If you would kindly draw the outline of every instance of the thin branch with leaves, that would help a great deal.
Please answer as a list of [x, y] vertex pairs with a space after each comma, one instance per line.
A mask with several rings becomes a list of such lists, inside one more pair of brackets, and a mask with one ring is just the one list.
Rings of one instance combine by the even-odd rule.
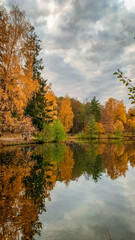
[[135, 88], [132, 83], [132, 80], [128, 78], [123, 76], [123, 72], [118, 69], [119, 70], [112, 75], [117, 75], [117, 79], [118, 77], [122, 83], [123, 82], [124, 85], [128, 88], [129, 92], [129, 94], [128, 95], [130, 100], [132, 100], [131, 104], [135, 104]]

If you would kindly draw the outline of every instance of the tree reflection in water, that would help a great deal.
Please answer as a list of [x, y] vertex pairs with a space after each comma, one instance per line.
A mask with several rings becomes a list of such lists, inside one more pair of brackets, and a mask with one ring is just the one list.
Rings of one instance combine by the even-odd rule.
[[46, 210], [45, 203], [47, 198], [51, 202], [51, 192], [54, 188], [57, 181], [63, 181], [68, 186], [71, 180], [73, 181], [79, 178], [83, 173], [86, 179], [92, 178], [96, 182], [101, 178], [103, 174], [107, 174], [112, 180], [116, 179], [121, 176], [125, 178], [129, 163], [133, 168], [135, 165], [135, 149], [133, 144], [106, 144], [94, 143], [83, 143], [79, 144], [73, 143], [68, 145], [62, 144], [49, 144], [30, 147], [5, 147], [0, 152], [0, 239], [6, 240], [26, 239], [34, 239], [35, 233], [40, 235], [42, 224], [39, 220], [39, 214]]

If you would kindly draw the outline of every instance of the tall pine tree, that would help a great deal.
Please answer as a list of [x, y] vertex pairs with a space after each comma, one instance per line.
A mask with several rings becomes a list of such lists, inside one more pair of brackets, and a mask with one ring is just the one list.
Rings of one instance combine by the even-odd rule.
[[35, 124], [39, 130], [43, 129], [43, 123], [47, 117], [47, 114], [45, 110], [46, 106], [46, 101], [45, 97], [46, 91], [45, 89], [46, 85], [46, 80], [45, 80], [41, 77], [41, 73], [44, 67], [43, 68], [43, 63], [42, 58], [38, 58], [41, 50], [40, 42], [41, 44], [41, 42], [38, 37], [34, 31], [34, 26], [31, 32], [31, 38], [32, 38], [35, 45], [35, 53], [33, 65], [33, 78], [37, 79], [39, 83], [39, 91], [33, 96], [32, 100], [30, 100], [25, 111], [25, 115], [28, 115], [32, 117], [33, 122], [34, 126]]
[[95, 117], [95, 121], [98, 122], [100, 121], [100, 118], [101, 106], [98, 99], [97, 101], [95, 95], [91, 101], [90, 107], [90, 111], [91, 115], [93, 115]]

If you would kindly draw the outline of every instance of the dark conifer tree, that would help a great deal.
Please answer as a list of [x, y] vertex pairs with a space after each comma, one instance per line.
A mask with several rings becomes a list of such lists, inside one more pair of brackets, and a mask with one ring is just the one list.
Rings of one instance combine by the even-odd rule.
[[98, 99], [97, 101], [95, 95], [91, 101], [90, 107], [90, 111], [91, 115], [93, 115], [95, 117], [95, 121], [98, 122], [100, 121], [100, 118], [101, 106]]
[[33, 78], [38, 80], [39, 84], [39, 91], [33, 96], [32, 100], [30, 100], [25, 111], [25, 115], [27, 115], [31, 116], [33, 120], [33, 124], [36, 125], [39, 130], [41, 130], [43, 127], [43, 123], [45, 120], [47, 116], [47, 114], [45, 110], [46, 106], [46, 101], [45, 96], [46, 92], [45, 90], [46, 84], [46, 80], [45, 80], [41, 77], [41, 73], [44, 67], [43, 68], [43, 63], [42, 58], [38, 58], [41, 50], [40, 42], [41, 44], [41, 42], [38, 37], [34, 31], [34, 26], [31, 32], [31, 37], [35, 46], [35, 53], [33, 65]]

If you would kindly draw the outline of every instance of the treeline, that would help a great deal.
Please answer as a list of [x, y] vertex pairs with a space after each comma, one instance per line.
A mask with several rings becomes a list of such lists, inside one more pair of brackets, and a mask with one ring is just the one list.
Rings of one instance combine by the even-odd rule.
[[0, 8], [0, 24], [1, 28], [0, 41], [0, 134], [3, 135], [8, 133], [19, 134], [28, 139], [32, 134], [36, 134], [36, 138], [40, 141], [58, 141], [66, 138], [66, 133], [70, 133], [71, 135], [80, 134], [76, 137], [87, 138], [93, 138], [98, 137], [104, 134], [114, 134], [118, 136], [122, 135], [124, 131], [135, 131], [135, 109], [131, 107], [126, 114], [126, 108], [122, 101], [111, 98], [106, 102], [105, 106], [102, 106], [95, 96], [90, 102], [82, 103], [76, 99], [66, 96], [57, 98], [47, 81], [42, 77], [43, 63], [42, 59], [40, 58], [41, 42], [36, 33], [34, 28], [26, 18], [24, 12], [21, 12], [17, 5], [12, 5], [11, 10], [8, 12], [4, 6]]
[[105, 137], [103, 136], [114, 138], [112, 137], [116, 137], [120, 138], [124, 135], [130, 135], [134, 133], [135, 131], [135, 108], [133, 107], [129, 108], [127, 112], [123, 102], [123, 101], [118, 100], [110, 97], [104, 106], [100, 104], [99, 100], [97, 100], [95, 96], [92, 100], [84, 104], [75, 99], [71, 99], [71, 105], [73, 110], [74, 116], [74, 123], [71, 131], [73, 134], [78, 133], [80, 134], [76, 135], [81, 138], [90, 138]]

